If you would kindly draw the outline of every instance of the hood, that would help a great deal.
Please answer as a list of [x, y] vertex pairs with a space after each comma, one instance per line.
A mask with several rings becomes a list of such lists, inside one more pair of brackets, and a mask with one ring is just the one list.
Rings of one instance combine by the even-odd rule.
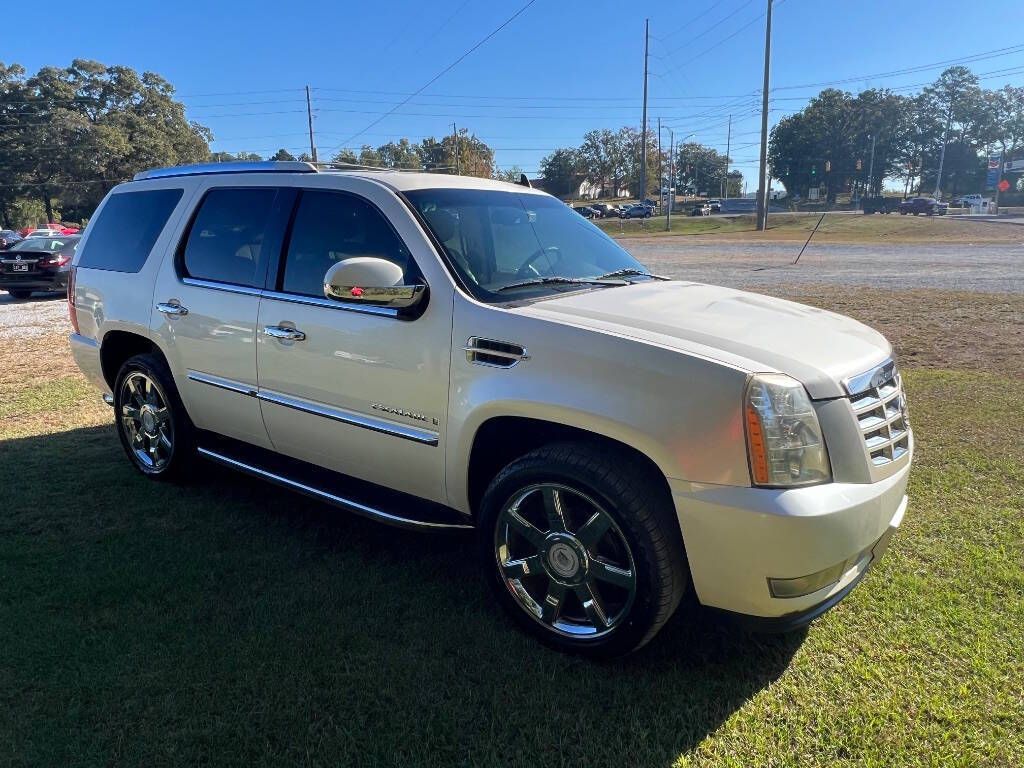
[[630, 337], [714, 359], [753, 372], [783, 372], [800, 381], [815, 399], [843, 396], [842, 379], [868, 370], [892, 355], [890, 345], [880, 333], [848, 317], [801, 304], [728, 288], [682, 281], [650, 282], [623, 287], [598, 289], [540, 301], [514, 310], [528, 315]]

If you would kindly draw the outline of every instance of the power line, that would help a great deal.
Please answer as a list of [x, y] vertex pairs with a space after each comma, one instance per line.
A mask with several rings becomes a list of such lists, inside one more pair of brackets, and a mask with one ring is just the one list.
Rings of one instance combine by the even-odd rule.
[[772, 91], [791, 90], [806, 88], [814, 88], [886, 77], [890, 77], [933, 69], [952, 64], [967, 63], [995, 58], [1024, 51], [1024, 43], [1018, 45], [986, 51], [961, 57], [884, 72], [849, 77], [837, 80], [786, 86], [776, 86]]
[[753, 0], [747, 0], [747, 1], [707, 29], [691, 38], [684, 44], [679, 46], [671, 51], [666, 55], [670, 56], [673, 55], [703, 37], [710, 32], [736, 16], [741, 11], [752, 4]]
[[403, 100], [386, 113], [382, 115], [345, 141], [344, 145], [357, 138], [371, 128], [378, 124], [406, 104], [413, 98], [421, 93], [480, 47], [534, 4], [537, 0], [527, 0], [529, 1], [507, 19], [425, 84]]
[[753, 19], [733, 32], [733, 33], [722, 39], [690, 58], [685, 60], [672, 69], [668, 70], [666, 74], [677, 71], [688, 64], [702, 57], [706, 54], [737, 36], [742, 32], [765, 17], [765, 13], [762, 13]]
[[668, 33], [662, 38], [655, 38], [662, 42], [688, 28], [697, 21], [705, 16], [712, 11], [721, 6], [721, 2], [716, 2], [712, 3], [709, 3], [708, 8], [702, 13], [691, 19], [685, 24]]

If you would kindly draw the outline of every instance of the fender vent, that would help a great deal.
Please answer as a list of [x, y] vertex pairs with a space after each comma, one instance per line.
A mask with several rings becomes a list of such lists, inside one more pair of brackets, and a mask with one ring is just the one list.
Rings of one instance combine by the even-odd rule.
[[464, 349], [468, 361], [476, 364], [504, 368], [511, 368], [521, 361], [530, 359], [524, 347], [511, 343], [477, 337], [470, 337]]

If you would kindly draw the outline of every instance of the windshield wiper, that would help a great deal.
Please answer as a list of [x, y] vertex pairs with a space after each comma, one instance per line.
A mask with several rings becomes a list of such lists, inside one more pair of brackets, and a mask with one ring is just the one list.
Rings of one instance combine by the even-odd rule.
[[588, 278], [574, 278], [559, 276], [546, 276], [503, 285], [495, 290], [495, 292], [501, 292], [507, 290], [538, 285], [555, 284], [577, 284], [603, 286], [607, 287], [617, 285], [621, 285], [624, 283], [612, 283], [604, 282], [604, 279]]
[[647, 277], [658, 280], [670, 280], [671, 278], [654, 274], [641, 270], [633, 268], [623, 268], [590, 279], [597, 280], [604, 280], [621, 277], [638, 276]]

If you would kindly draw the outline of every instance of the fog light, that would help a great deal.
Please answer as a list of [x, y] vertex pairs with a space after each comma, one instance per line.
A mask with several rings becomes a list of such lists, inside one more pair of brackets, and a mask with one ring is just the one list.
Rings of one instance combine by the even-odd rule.
[[810, 594], [838, 582], [845, 570], [850, 560], [846, 560], [835, 565], [815, 573], [802, 577], [787, 579], [768, 579], [770, 594], [775, 598], [795, 598]]

